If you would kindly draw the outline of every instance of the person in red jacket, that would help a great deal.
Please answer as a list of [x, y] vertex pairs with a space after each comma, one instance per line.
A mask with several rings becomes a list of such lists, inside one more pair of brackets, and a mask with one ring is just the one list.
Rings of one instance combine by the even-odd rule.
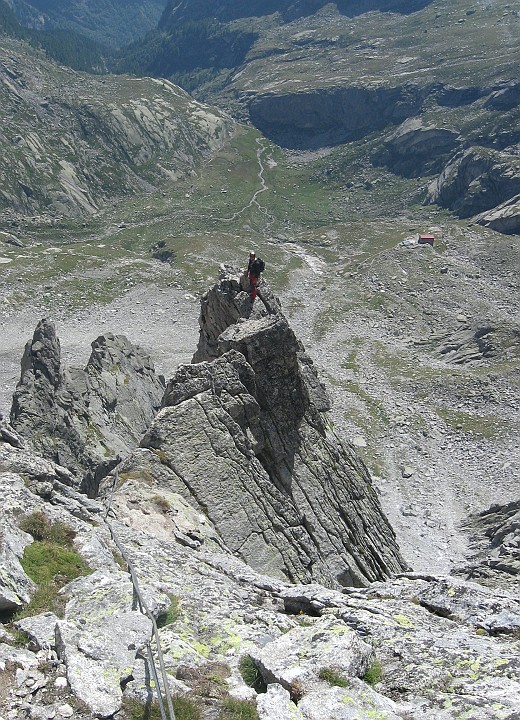
[[255, 253], [251, 252], [248, 265], [248, 275], [250, 283], [250, 298], [254, 301], [257, 295], [257, 290], [260, 279], [261, 272], [265, 269], [265, 262], [260, 258], [256, 258]]

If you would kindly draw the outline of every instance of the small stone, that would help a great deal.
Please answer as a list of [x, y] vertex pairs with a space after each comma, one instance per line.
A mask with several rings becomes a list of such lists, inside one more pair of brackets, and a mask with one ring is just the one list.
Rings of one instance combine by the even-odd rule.
[[415, 469], [409, 466], [405, 466], [402, 470], [402, 477], [407, 479], [412, 477], [415, 473]]
[[360, 436], [356, 436], [352, 438], [352, 443], [355, 447], [362, 448], [367, 447], [367, 443], [364, 437]]
[[58, 715], [62, 717], [68, 718], [73, 716], [74, 715], [74, 711], [72, 707], [68, 704], [63, 704], [57, 708]]
[[68, 686], [68, 682], [66, 678], [67, 677], [57, 677], [54, 683], [55, 687], [58, 689], [64, 689]]

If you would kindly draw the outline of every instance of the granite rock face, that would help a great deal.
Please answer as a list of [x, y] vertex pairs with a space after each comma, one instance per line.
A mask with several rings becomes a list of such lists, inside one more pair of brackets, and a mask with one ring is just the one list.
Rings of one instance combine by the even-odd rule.
[[448, 163], [438, 178], [429, 187], [428, 200], [450, 209], [464, 218], [488, 211], [509, 200], [520, 193], [520, 162], [516, 154], [479, 147], [471, 147], [457, 155]]
[[133, 664], [137, 653], [142, 650], [151, 638], [152, 626], [151, 620], [136, 610], [133, 604], [133, 589], [130, 580], [121, 573], [114, 572], [111, 578], [98, 571], [88, 577], [79, 579], [70, 583], [67, 590], [69, 598], [64, 619], [56, 624], [56, 645], [58, 653], [67, 667], [67, 679], [75, 695], [89, 706], [97, 717], [104, 718], [110, 717], [121, 708], [122, 696], [121, 686], [131, 678]]
[[251, 101], [248, 109], [252, 123], [268, 137], [281, 146], [294, 149], [310, 149], [343, 143], [357, 139], [388, 126], [398, 124], [419, 111], [426, 93], [422, 88], [407, 86], [390, 88], [340, 87], [290, 93], [269, 93], [255, 96]]
[[98, 481], [134, 446], [150, 423], [160, 402], [164, 387], [162, 380], [156, 375], [149, 356], [122, 336], [108, 334], [100, 337], [92, 343], [92, 353], [85, 369], [63, 367], [61, 361], [60, 344], [53, 324], [45, 319], [38, 324], [32, 340], [27, 343], [21, 365], [21, 377], [13, 397], [11, 412], [11, 424], [16, 431], [31, 441], [32, 445], [44, 456], [71, 470], [78, 478], [77, 483], [92, 496], [96, 493]]
[[303, 582], [319, 581], [331, 586], [364, 585], [373, 580], [384, 578], [405, 568], [392, 531], [383, 513], [366, 469], [351, 447], [340, 441], [327, 421], [328, 397], [307, 354], [289, 326], [277, 302], [264, 282], [254, 305], [246, 293], [241, 292], [236, 273], [224, 268], [221, 279], [202, 299], [199, 345], [192, 366], [181, 366], [166, 388], [162, 409], [141, 442], [141, 449], [133, 453], [119, 468], [124, 476], [148, 475], [163, 488], [180, 494], [208, 517], [226, 546], [257, 570]]
[[385, 165], [395, 173], [410, 177], [415, 177], [440, 172], [448, 157], [455, 149], [460, 141], [458, 133], [453, 130], [426, 125], [420, 118], [412, 118], [407, 120], [385, 139], [383, 146], [373, 157], [374, 163]]
[[471, 534], [473, 553], [469, 560], [468, 565], [457, 572], [467, 579], [477, 580], [493, 587], [505, 587], [517, 588], [520, 574], [520, 500], [506, 505], [494, 505], [488, 510], [470, 518], [466, 525]]
[[479, 214], [475, 219], [479, 224], [490, 228], [504, 234], [520, 234], [520, 193], [505, 202], [489, 211]]
[[0, 612], [21, 609], [31, 598], [35, 590], [35, 585], [24, 571], [20, 563], [20, 559], [23, 554], [24, 547], [32, 541], [27, 534], [15, 528], [0, 524], [0, 529], [2, 540], [0, 544]]
[[[16, 41], [3, 34], [0, 52], [0, 86], [2, 90], [0, 126], [11, 128], [11, 136], [0, 135], [0, 169], [3, 179], [0, 195], [1, 210], [8, 208], [16, 214], [31, 215], [46, 213], [52, 216], [82, 217], [94, 214], [109, 201], [136, 193], [147, 192], [168, 182], [188, 175], [219, 150], [233, 131], [233, 121], [217, 110], [199, 103], [179, 88], [166, 80], [157, 82], [152, 79], [112, 76], [102, 79], [93, 75], [79, 73], [53, 62], [44, 55], [34, 56]], [[84, 3], [66, 3], [68, 14], [75, 6], [85, 19]], [[141, 3], [124, 3], [128, 12]], [[99, 25], [105, 27], [107, 15]], [[147, 0], [147, 14], [152, 3]], [[119, 27], [125, 25], [118, 17]]]

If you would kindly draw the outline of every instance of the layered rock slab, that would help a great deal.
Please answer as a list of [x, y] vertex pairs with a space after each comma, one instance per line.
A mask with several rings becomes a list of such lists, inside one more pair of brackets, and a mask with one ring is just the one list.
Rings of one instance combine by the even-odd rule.
[[160, 486], [181, 494], [209, 517], [225, 545], [259, 571], [304, 582], [319, 581], [330, 586], [363, 585], [404, 569], [393, 532], [381, 509], [366, 468], [352, 449], [337, 437], [325, 415], [330, 403], [309, 357], [288, 324], [265, 282], [254, 305], [240, 289], [237, 275], [229, 268], [223, 270], [222, 278], [202, 299], [200, 342], [193, 366], [181, 366], [166, 388], [163, 409], [141, 441], [141, 448], [120, 466], [121, 473], [148, 473]]

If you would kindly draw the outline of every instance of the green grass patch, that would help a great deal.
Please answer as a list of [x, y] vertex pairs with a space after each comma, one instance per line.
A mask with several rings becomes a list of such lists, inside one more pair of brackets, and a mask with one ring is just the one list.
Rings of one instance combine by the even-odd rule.
[[[90, 573], [90, 569], [83, 559], [75, 551], [47, 541], [36, 541], [26, 547], [21, 562], [23, 568], [29, 577], [37, 583], [42, 585], [54, 582], [58, 582], [62, 586], [71, 580]], [[56, 578], [62, 578], [63, 580], [56, 581]]]
[[515, 432], [514, 422], [503, 420], [492, 415], [484, 416], [465, 412], [445, 407], [435, 407], [434, 409], [437, 415], [442, 418], [448, 427], [455, 430], [466, 433], [470, 433], [486, 439], [494, 439], [499, 437], [508, 432]]
[[71, 546], [76, 532], [64, 523], [53, 523], [41, 512], [35, 512], [22, 518], [19, 524], [20, 528], [32, 535], [35, 541], [26, 547], [21, 562], [24, 571], [38, 586], [36, 591], [29, 604], [15, 615], [16, 620], [51, 610], [60, 617], [64, 608], [64, 600], [58, 594], [62, 587], [75, 578], [89, 574], [91, 570], [84, 560]]
[[248, 686], [253, 688], [257, 692], [265, 692], [267, 688], [265, 681], [253, 659], [249, 655], [245, 655], [240, 659], [239, 666], [239, 671], [244, 681]]
[[241, 700], [229, 697], [223, 701], [221, 710], [219, 716], [219, 720], [258, 720], [259, 716], [257, 710], [256, 705], [253, 701]]
[[13, 626], [9, 629], [13, 637], [13, 645], [20, 648], [29, 646], [30, 640], [29, 635], [24, 631]]
[[382, 665], [379, 660], [375, 660], [370, 666], [364, 674], [363, 679], [365, 682], [373, 687], [381, 682], [383, 673], [382, 670]]
[[349, 687], [349, 683], [347, 679], [342, 676], [335, 670], [331, 668], [322, 668], [319, 673], [319, 678], [326, 681], [329, 685], [334, 686], [345, 688]]
[[[147, 703], [142, 703], [137, 700], [130, 698], [125, 698], [123, 702], [122, 713], [125, 720], [162, 720], [159, 704], [157, 702]], [[172, 699], [176, 720], [201, 720], [202, 716], [202, 712], [198, 703], [189, 698], [178, 696]], [[166, 708], [166, 701], [163, 702]]]
[[156, 622], [158, 627], [161, 628], [174, 623], [178, 620], [180, 616], [181, 608], [180, 598], [173, 595], [169, 595], [170, 599], [170, 605], [166, 611], [158, 616]]

